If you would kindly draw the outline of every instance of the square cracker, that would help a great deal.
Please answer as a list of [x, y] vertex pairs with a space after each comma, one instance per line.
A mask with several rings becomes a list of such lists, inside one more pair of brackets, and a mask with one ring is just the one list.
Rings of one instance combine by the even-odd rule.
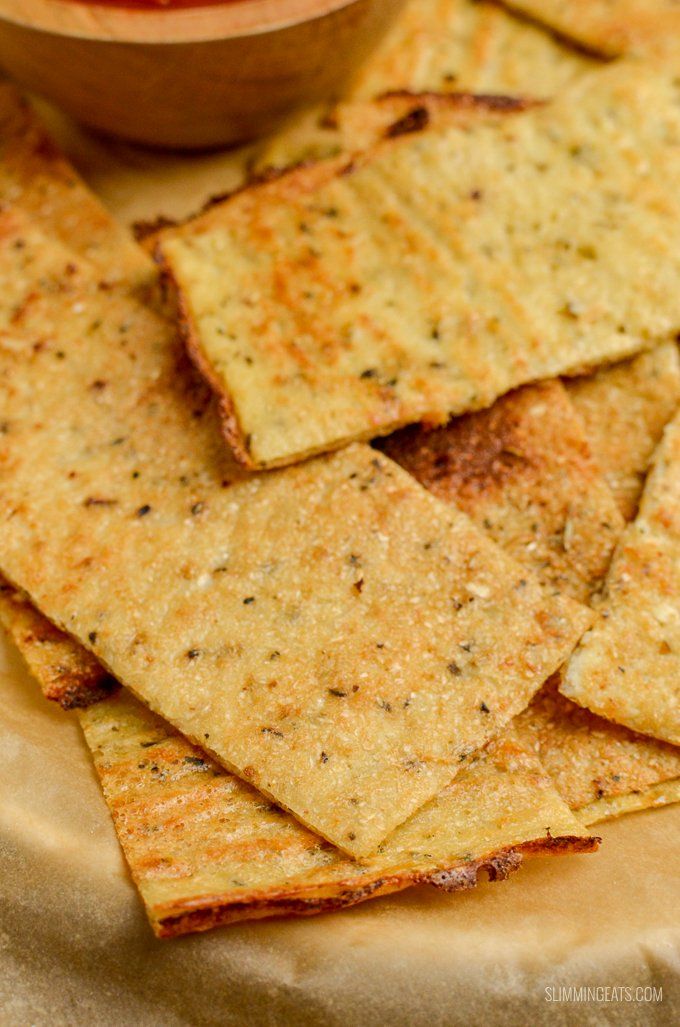
[[597, 844], [559, 799], [537, 759], [508, 732], [483, 753], [445, 789], [392, 834], [376, 855], [362, 865], [349, 859], [215, 763], [122, 689], [117, 696], [99, 703], [79, 715], [126, 859], [156, 934], [168, 937], [242, 920], [277, 915], [309, 915], [346, 906], [423, 882], [451, 891], [474, 887], [481, 869], [494, 880], [505, 878], [526, 856], [594, 850]]
[[627, 529], [619, 545], [606, 582], [606, 592], [599, 619], [570, 660], [561, 687], [563, 694], [594, 712], [646, 734], [680, 745], [680, 414], [675, 417], [666, 429], [644, 490], [637, 519]]
[[440, 126], [388, 140], [349, 165], [342, 158], [294, 171], [274, 181], [245, 190], [190, 223], [161, 237], [160, 251], [178, 291], [190, 350], [222, 400], [225, 429], [241, 460], [251, 466], [272, 467], [424, 419], [436, 421], [489, 404], [499, 395], [530, 380], [580, 372], [599, 363], [621, 359], [674, 335], [680, 323], [680, 198], [664, 184], [680, 176], [680, 86], [669, 76], [624, 63], [583, 77], [549, 105], [519, 113], [492, 116], [464, 127]]
[[5, 432], [1, 435], [3, 535], [2, 570], [54, 623], [70, 632], [122, 682], [190, 738], [197, 739], [222, 762], [352, 855], [368, 855], [400, 823], [441, 789], [477, 750], [525, 707], [542, 682], [562, 663], [591, 620], [590, 612], [568, 600], [544, 596], [538, 581], [485, 538], [464, 515], [441, 504], [391, 461], [363, 445], [282, 472], [236, 481], [206, 400], [178, 362], [173, 327], [126, 295], [101, 291], [85, 266], [63, 272], [71, 257], [15, 211], [5, 212], [0, 262], [5, 328], [0, 354]]
[[680, 11], [675, 0], [503, 0], [507, 7], [517, 12], [527, 15], [575, 43], [605, 57], [615, 57], [627, 54], [667, 59], [676, 65], [680, 58]]
[[[582, 421], [560, 382], [549, 382], [508, 393], [488, 410], [454, 420], [447, 427], [431, 431], [408, 428], [383, 442], [386, 452], [440, 498], [456, 504], [516, 558], [534, 570], [545, 585], [584, 601], [595, 598], [603, 583], [616, 544], [624, 528], [622, 516], [589, 447]], [[680, 797], [680, 749], [603, 720], [560, 695], [555, 680], [547, 684], [515, 722], [523, 741], [536, 751], [564, 800], [590, 822], [632, 810], [675, 801]], [[607, 374], [612, 376], [619, 404], [607, 406], [598, 414], [617, 435], [617, 415], [626, 421], [627, 398], [642, 417], [637, 431], [644, 438], [654, 432], [659, 413], [634, 399], [641, 394], [644, 370], [658, 370], [657, 361], [638, 358], [644, 367], [623, 366], [599, 373], [593, 391], [603, 391]], [[630, 425], [632, 459], [642, 452]], [[652, 381], [648, 387], [653, 393], [659, 387]]]

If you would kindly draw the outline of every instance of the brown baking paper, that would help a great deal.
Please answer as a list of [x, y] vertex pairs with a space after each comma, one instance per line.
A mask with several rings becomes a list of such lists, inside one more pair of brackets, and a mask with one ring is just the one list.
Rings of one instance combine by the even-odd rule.
[[[442, 1025], [656, 1025], [676, 1023], [680, 999], [680, 806], [640, 813], [597, 827], [605, 842], [597, 855], [531, 860], [506, 884], [481, 884], [476, 891], [448, 896], [422, 887], [338, 913], [302, 920], [278, 920], [234, 926], [172, 941], [155, 940], [128, 874], [75, 717], [44, 701], [12, 647], [2, 639], [0, 649], [0, 1025], [131, 1027], [187, 1025], [323, 1025], [329, 1027], [438, 1027]], [[86, 179], [123, 221], [150, 220], [162, 214], [179, 218], [200, 207], [210, 194], [235, 187], [243, 176], [244, 154], [164, 157], [93, 139], [52, 114], [48, 122]], [[560, 988], [609, 988], [587, 1002], [560, 1001]], [[662, 1001], [639, 1001], [635, 988], [662, 988]], [[624, 1001], [610, 989], [630, 989], [631, 1001]]]

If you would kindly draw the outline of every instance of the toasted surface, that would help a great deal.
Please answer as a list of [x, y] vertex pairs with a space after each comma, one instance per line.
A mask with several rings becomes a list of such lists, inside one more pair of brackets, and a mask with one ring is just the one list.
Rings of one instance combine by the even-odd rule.
[[241, 193], [164, 237], [160, 249], [180, 295], [189, 347], [223, 401], [225, 427], [241, 460], [253, 466], [275, 466], [424, 419], [436, 421], [486, 405], [515, 385], [624, 358], [675, 333], [680, 321], [679, 279], [680, 198], [660, 185], [680, 172], [680, 110], [673, 81], [640, 66], [620, 64], [581, 79], [551, 104], [519, 114], [494, 115], [464, 127], [442, 126], [388, 140], [347, 168], [341, 158], [297, 171]]
[[449, 782], [468, 757], [525, 707], [542, 682], [560, 665], [593, 618], [573, 601], [544, 596], [537, 580], [486, 539], [464, 515], [442, 505], [390, 460], [362, 445], [283, 472], [234, 482], [229, 456], [190, 376], [178, 368], [173, 328], [124, 293], [102, 292], [84, 270], [62, 277], [67, 254], [13, 212], [5, 214], [0, 266], [6, 334], [0, 352], [5, 431], [2, 437], [3, 570], [52, 621], [76, 637], [122, 682], [191, 738], [199, 739], [224, 763], [353, 855], [371, 853], [388, 833]]
[[677, 343], [670, 342], [622, 363], [599, 370], [589, 377], [571, 379], [566, 382], [570, 397], [584, 421], [589, 443], [625, 518], [629, 520], [634, 517], [652, 456], [661, 439], [665, 426], [672, 418], [680, 402], [680, 364]]
[[561, 383], [554, 381], [528, 386], [502, 397], [490, 409], [453, 420], [445, 427], [431, 431], [411, 427], [384, 440], [383, 450], [441, 500], [456, 504], [514, 558], [535, 570], [543, 584], [587, 603], [602, 583], [624, 523], [611, 493], [591, 453], [583, 427]]
[[509, 8], [530, 16], [544, 25], [596, 53], [611, 57], [629, 54], [668, 59], [676, 62], [680, 57], [680, 11], [675, 0], [502, 0]]
[[[625, 523], [589, 447], [582, 421], [558, 381], [523, 388], [498, 400], [489, 410], [459, 418], [434, 431], [408, 428], [383, 441], [383, 449], [439, 498], [457, 505], [509, 552], [537, 573], [544, 584], [586, 602], [599, 592]], [[526, 744], [534, 748], [565, 801], [574, 809], [588, 808], [590, 818], [602, 818], [676, 799], [676, 792], [665, 784], [680, 776], [680, 750], [604, 720], [559, 695], [555, 681], [546, 685], [516, 722]], [[624, 391], [630, 373], [623, 367], [610, 372], [621, 377]]]
[[638, 516], [625, 532], [609, 572], [601, 616], [570, 661], [560, 690], [568, 697], [597, 713], [633, 729], [679, 745], [680, 737], [680, 415], [667, 426], [644, 491]]
[[107, 281], [127, 281], [134, 287], [149, 286], [154, 278], [153, 265], [125, 228], [119, 225], [84, 184], [44, 129], [28, 102], [24, 100], [12, 84], [0, 80], [0, 201], [4, 204], [18, 204], [39, 219], [45, 230], [92, 263]]
[[0, 579], [0, 622], [16, 645], [41, 687], [46, 698], [58, 702], [65, 709], [85, 706], [104, 697], [117, 687], [115, 683], [94, 656], [57, 628], [14, 588]]
[[123, 690], [117, 695], [82, 712], [81, 721], [126, 858], [156, 934], [170, 936], [248, 918], [286, 914], [309, 914], [348, 905], [416, 883], [430, 883], [452, 890], [473, 887], [482, 867], [494, 878], [503, 877], [518, 866], [524, 853], [590, 851], [596, 844], [558, 797], [537, 760], [509, 733], [393, 834], [376, 855], [363, 865], [350, 860], [218, 765]]
[[575, 811], [587, 810], [588, 824], [615, 814], [620, 805], [625, 810], [624, 798], [630, 797], [630, 807], [637, 809], [662, 803], [665, 786], [673, 784], [666, 801], [677, 801], [677, 785], [680, 778], [680, 749], [634, 732], [596, 716], [562, 696], [556, 681], [544, 687], [528, 708], [515, 721], [516, 730], [522, 742], [537, 755], [565, 802]]
[[581, 72], [593, 66], [594, 61], [536, 26], [507, 12], [496, 4], [469, 0], [410, 0], [399, 16], [382, 44], [363, 68], [351, 91], [353, 98], [369, 99], [393, 89], [408, 88], [418, 91], [463, 89], [483, 93], [501, 92], [543, 97], [552, 96]]

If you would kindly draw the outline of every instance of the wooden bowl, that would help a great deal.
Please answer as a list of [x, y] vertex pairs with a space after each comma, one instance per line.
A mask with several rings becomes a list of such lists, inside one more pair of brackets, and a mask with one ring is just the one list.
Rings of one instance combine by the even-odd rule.
[[23, 86], [48, 98], [84, 124], [107, 134], [158, 147], [191, 149], [215, 147], [247, 140], [272, 129], [294, 108], [332, 97], [371, 50], [403, 0], [235, 0], [182, 9], [144, 10], [63, 0], [0, 0], [0, 65]]

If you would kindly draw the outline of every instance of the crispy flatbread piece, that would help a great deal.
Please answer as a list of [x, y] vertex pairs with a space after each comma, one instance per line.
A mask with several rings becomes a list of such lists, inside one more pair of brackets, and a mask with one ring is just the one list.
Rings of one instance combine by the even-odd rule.
[[[409, 427], [381, 443], [386, 452], [440, 498], [459, 506], [517, 559], [536, 571], [545, 585], [587, 602], [602, 586], [616, 544], [624, 528], [623, 519], [588, 446], [582, 421], [559, 382], [548, 382], [509, 393], [488, 410], [452, 421], [447, 427], [431, 431]], [[680, 750], [606, 721], [560, 696], [555, 681], [547, 684], [516, 721], [524, 742], [536, 751], [564, 800], [575, 810], [587, 809], [588, 822], [677, 799], [678, 787], [672, 782], [680, 777]], [[616, 368], [619, 390], [624, 390], [630, 373], [628, 368]]]
[[410, 0], [395, 22], [384, 41], [363, 68], [350, 91], [352, 98], [369, 99], [396, 88], [408, 88], [418, 91], [463, 89], [481, 93], [506, 93], [544, 97], [552, 96], [579, 74], [593, 66], [595, 61], [533, 24], [512, 15], [494, 3], [465, 0]]
[[538, 22], [596, 54], [613, 57], [629, 54], [680, 61], [680, 11], [675, 0], [503, 0], [507, 7], [533, 18]]
[[277, 915], [309, 915], [350, 905], [418, 883], [429, 883], [449, 891], [473, 887], [482, 869], [494, 880], [505, 878], [528, 855], [591, 851], [598, 845], [558, 797], [537, 759], [523, 748], [510, 732], [483, 754], [450, 785], [397, 830], [364, 866], [346, 857], [218, 765], [123, 690], [117, 696], [94, 705], [79, 715], [126, 858], [156, 934], [168, 937], [242, 920]]
[[424, 419], [435, 421], [487, 405], [514, 386], [624, 358], [674, 334], [680, 323], [680, 197], [661, 185], [680, 174], [680, 86], [649, 69], [623, 63], [582, 78], [551, 104], [521, 113], [491, 115], [465, 127], [437, 127], [391, 139], [348, 166], [342, 158], [293, 171], [275, 181], [246, 190], [163, 238], [160, 251], [179, 294], [189, 348], [221, 399], [225, 429], [240, 459], [249, 466], [272, 467]]
[[46, 698], [58, 702], [65, 709], [86, 706], [106, 696], [118, 686], [92, 654], [76, 643], [37, 611], [31, 603], [14, 588], [0, 579], [0, 621], [24, 658], [30, 670], [39, 682]]
[[443, 787], [478, 749], [524, 708], [541, 684], [567, 656], [593, 617], [570, 600], [545, 596], [536, 580], [480, 533], [464, 515], [441, 504], [387, 458], [362, 445], [280, 473], [237, 481], [210, 411], [178, 365], [173, 328], [127, 295], [101, 291], [84, 270], [63, 274], [68, 255], [12, 211], [4, 215], [0, 269], [6, 334], [0, 346], [0, 376], [5, 433], [0, 436], [2, 459], [3, 570], [55, 624], [71, 633], [119, 679], [184, 733], [351, 855], [371, 854], [386, 835]]
[[602, 583], [625, 523], [590, 451], [584, 429], [560, 381], [551, 381], [519, 389], [501, 398], [490, 409], [453, 420], [446, 427], [431, 431], [410, 427], [386, 439], [381, 447], [438, 498], [457, 505], [517, 560], [535, 569], [543, 584], [587, 603]]
[[630, 811], [678, 801], [680, 797], [680, 749], [634, 732], [603, 719], [570, 701], [560, 694], [555, 681], [544, 687], [528, 708], [515, 720], [515, 727], [522, 742], [537, 754], [562, 798], [588, 824]]
[[133, 287], [145, 287], [151, 285], [155, 277], [153, 264], [125, 228], [117, 223], [80, 179], [41, 124], [28, 102], [24, 100], [12, 84], [0, 80], [0, 201], [4, 204], [18, 204], [38, 219], [45, 230], [92, 263], [107, 282], [126, 281]]
[[644, 491], [638, 516], [625, 532], [609, 572], [601, 616], [570, 661], [561, 688], [563, 694], [596, 713], [641, 732], [680, 745], [680, 415], [667, 426]]
[[571, 398], [584, 421], [589, 443], [626, 520], [631, 520], [635, 515], [647, 472], [655, 449], [661, 440], [664, 428], [673, 416], [680, 402], [680, 362], [677, 343], [670, 342], [617, 365], [600, 369], [591, 376], [571, 379], [565, 383]]

